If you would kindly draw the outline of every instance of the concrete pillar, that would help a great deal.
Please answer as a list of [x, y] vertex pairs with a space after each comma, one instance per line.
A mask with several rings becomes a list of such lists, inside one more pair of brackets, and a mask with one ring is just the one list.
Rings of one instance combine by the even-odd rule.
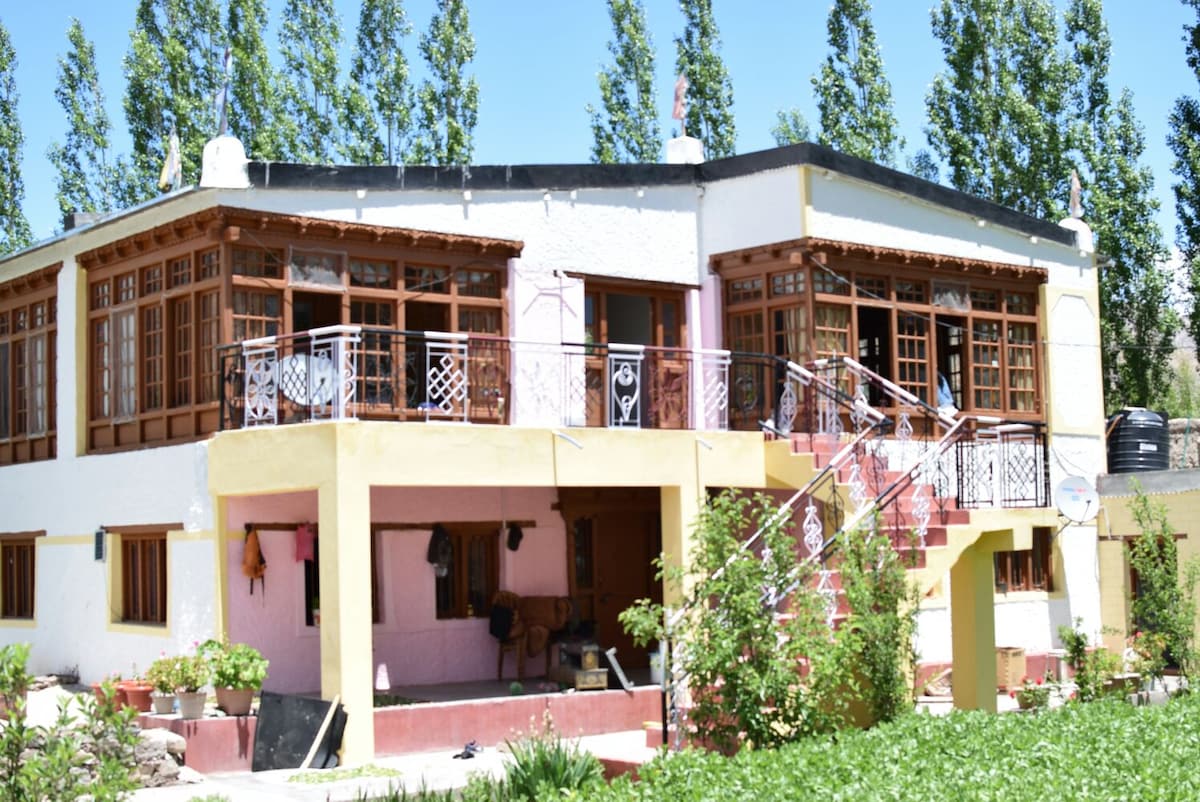
[[954, 706], [960, 709], [976, 709], [996, 712], [997, 679], [995, 653], [994, 584], [992, 552], [978, 542], [964, 551], [950, 570], [952, 647], [952, 683]]
[[322, 698], [330, 701], [336, 694], [346, 709], [347, 719], [341, 754], [342, 765], [361, 765], [374, 759], [372, 636], [370, 565], [370, 505], [369, 486], [361, 478], [345, 476], [341, 470], [335, 480], [320, 486], [318, 493], [319, 507], [321, 614], [320, 641]]
[[[660, 491], [662, 548], [669, 565], [683, 565], [690, 555], [694, 544], [694, 525], [702, 507], [701, 489], [696, 481], [677, 486], [663, 486]], [[664, 585], [664, 603], [672, 606], [680, 601], [679, 589]]]

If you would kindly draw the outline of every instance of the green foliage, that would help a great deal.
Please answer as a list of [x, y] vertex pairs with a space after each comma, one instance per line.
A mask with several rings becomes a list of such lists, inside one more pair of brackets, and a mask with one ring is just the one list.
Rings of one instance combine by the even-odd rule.
[[282, 157], [283, 145], [280, 123], [281, 108], [278, 76], [271, 64], [263, 34], [267, 27], [268, 15], [265, 0], [229, 0], [227, 23], [232, 60], [232, 72], [227, 112], [230, 131], [242, 141], [249, 158], [261, 160], [278, 160]]
[[1047, 708], [1052, 691], [1058, 686], [1042, 677], [1032, 679], [1026, 676], [1019, 687], [1010, 691], [1010, 695], [1017, 700], [1021, 709], [1027, 709], [1038, 710]]
[[1109, 100], [1108, 70], [1111, 42], [1103, 17], [1101, 0], [1073, 0], [1065, 16], [1065, 34], [1079, 78], [1072, 91], [1076, 128], [1075, 135], [1082, 160], [1087, 216], [1103, 266], [1099, 271], [1101, 310], [1101, 350], [1107, 407], [1114, 410], [1129, 406], [1159, 407], [1171, 378], [1170, 361], [1175, 335], [1181, 324], [1171, 302], [1171, 279], [1165, 268], [1168, 252], [1156, 218], [1159, 210], [1151, 170], [1140, 163], [1145, 148], [1144, 133], [1134, 109], [1131, 93], [1125, 89], [1114, 107]]
[[475, 41], [469, 27], [469, 18], [466, 0], [437, 0], [437, 7], [427, 32], [420, 37], [419, 48], [432, 78], [423, 82], [418, 92], [417, 110], [420, 122], [410, 157], [415, 164], [465, 165], [470, 163], [474, 149], [473, 133], [477, 120], [479, 97], [478, 83], [473, 75], [468, 77], [465, 70], [475, 57]]
[[[402, 162], [410, 144], [415, 97], [409, 79], [409, 66], [401, 45], [412, 31], [401, 0], [363, 0], [357, 31], [356, 46], [350, 74], [359, 91], [347, 103], [347, 115], [357, 120], [363, 131], [355, 138], [361, 151], [348, 156], [353, 163], [392, 164]], [[364, 102], [365, 108], [353, 112], [350, 107]]]
[[88, 212], [113, 211], [118, 189], [115, 184], [118, 178], [116, 166], [110, 163], [110, 124], [96, 66], [94, 45], [86, 36], [79, 20], [73, 18], [67, 32], [71, 51], [58, 59], [58, 81], [54, 95], [66, 114], [68, 125], [65, 144], [51, 144], [47, 154], [58, 174], [56, 196], [61, 214], [65, 216], [73, 211]]
[[396, 769], [382, 767], [372, 764], [366, 764], [355, 767], [341, 767], [328, 770], [302, 772], [288, 777], [287, 782], [311, 785], [327, 784], [351, 779], [372, 778], [393, 778], [402, 776], [403, 772]]
[[831, 51], [812, 80], [820, 118], [819, 143], [860, 158], [895, 167], [898, 152], [905, 144], [899, 135], [890, 83], [887, 79], [871, 16], [871, 0], [836, 0], [827, 17], [828, 40]]
[[655, 52], [647, 27], [644, 5], [641, 0], [607, 0], [614, 38], [607, 45], [614, 62], [597, 73], [602, 107], [587, 106], [593, 134], [592, 160], [596, 163], [654, 163], [660, 160], [662, 144], [654, 95]]
[[1196, 598], [1195, 594], [1200, 566], [1194, 561], [1180, 569], [1173, 529], [1167, 519], [1165, 505], [1151, 500], [1138, 486], [1131, 508], [1140, 532], [1126, 547], [1130, 566], [1137, 574], [1138, 588], [1130, 604], [1130, 629], [1161, 636], [1165, 642], [1167, 656], [1175, 661], [1185, 676], [1193, 675], [1196, 668], [1195, 636]]
[[555, 730], [548, 712], [543, 720], [541, 730], [534, 730], [515, 741], [505, 742], [512, 758], [505, 768], [503, 799], [523, 800], [560, 799], [569, 794], [577, 794], [587, 799], [592, 791], [603, 785], [603, 766], [596, 757], [580, 748], [577, 743], [562, 739]]
[[[837, 554], [842, 585], [849, 610], [847, 619], [837, 632], [841, 659], [847, 661], [840, 670], [854, 696], [865, 703], [873, 722], [890, 721], [912, 710], [914, 701], [909, 676], [916, 663], [914, 640], [919, 599], [918, 588], [909, 579], [905, 558], [894, 548], [888, 536], [879, 531], [881, 518], [838, 535]], [[915, 548], [915, 541], [910, 539], [909, 548]]]
[[[1174, 155], [1172, 170], [1178, 180], [1173, 186], [1178, 223], [1175, 234], [1187, 271], [1187, 292], [1189, 315], [1188, 330], [1194, 342], [1200, 342], [1200, 103], [1195, 96], [1183, 95], [1177, 99], [1169, 118], [1168, 144]], [[1197, 15], [1197, 24], [1184, 26], [1187, 64], [1200, 82], [1200, 0], [1184, 0], [1184, 4], [1194, 9]]]
[[1055, 8], [1049, 0], [943, 0], [931, 12], [934, 37], [941, 43], [947, 69], [936, 76], [925, 98], [929, 122], [926, 131], [931, 148], [948, 168], [951, 186], [1038, 217], [1055, 220], [1063, 218], [1072, 163], [1069, 157], [1071, 129], [1068, 102], [1076, 74], [1072, 61], [1060, 52]]
[[733, 91], [726, 67], [719, 53], [721, 45], [720, 36], [713, 12], [711, 0], [680, 0], [680, 7], [685, 17], [685, 26], [681, 35], [675, 39], [676, 49], [676, 72], [687, 77], [688, 83], [685, 128], [688, 134], [702, 140], [706, 160], [710, 160], [732, 156], [736, 153], [736, 131], [733, 112]]
[[131, 174], [121, 184], [125, 205], [148, 199], [157, 193], [158, 181], [167, 153], [170, 134], [173, 129], [179, 136], [183, 183], [193, 183], [199, 179], [203, 147], [217, 132], [217, 116], [214, 100], [224, 81], [223, 60], [226, 38], [218, 0], [138, 0], [135, 29], [130, 34], [130, 48], [123, 62], [127, 83], [124, 106], [132, 141]]
[[21, 207], [24, 197], [24, 187], [20, 168], [24, 138], [20, 125], [17, 109], [19, 95], [16, 87], [15, 74], [17, 63], [15, 52], [6, 28], [0, 23], [0, 256], [22, 249], [32, 243], [32, 232]]
[[283, 66], [280, 77], [283, 113], [280, 124], [284, 158], [305, 163], [330, 163], [333, 159], [343, 101], [339, 77], [338, 54], [342, 39], [341, 23], [333, 0], [286, 0], [279, 37]]
[[1058, 634], [1065, 650], [1067, 663], [1074, 671], [1074, 679], [1077, 689], [1077, 699], [1081, 702], [1091, 702], [1101, 698], [1105, 693], [1105, 685], [1117, 672], [1120, 667], [1120, 659], [1101, 645], [1091, 649], [1087, 634], [1082, 631], [1082, 619], [1076, 618], [1074, 628], [1063, 624], [1058, 629]]
[[[686, 592], [686, 614], [678, 616], [644, 599], [620, 615], [620, 620], [639, 645], [666, 637], [675, 652], [673, 658], [686, 675], [692, 703], [688, 718], [700, 737], [723, 751], [735, 751], [743, 743], [766, 749], [807, 734], [832, 730], [842, 723], [845, 705], [834, 650], [821, 598], [814, 590], [814, 564], [799, 560], [789, 517], [779, 514], [773, 502], [762, 494], [751, 498], [729, 491], [708, 502], [697, 521], [694, 546], [686, 574], [679, 568], [664, 569], [667, 584]], [[760, 529], [762, 533], [752, 555], [740, 551], [741, 538]], [[772, 595], [786, 602], [786, 616], [777, 615]], [[802, 664], [808, 665], [809, 680], [801, 683]]]
[[244, 643], [231, 644], [213, 639], [209, 639], [199, 646], [198, 655], [207, 662], [211, 675], [213, 686], [237, 689], [260, 689], [266, 677], [269, 663], [258, 650]]
[[[1167, 387], [1166, 393], [1161, 407], [1169, 419], [1180, 418], [1192, 418], [1200, 415], [1200, 380], [1194, 362], [1187, 358], [1176, 358], [1172, 360], [1173, 366], [1172, 377]], [[1200, 436], [1199, 431], [1193, 436]]]
[[[10, 703], [8, 722], [0, 728], [0, 802], [33, 802], [37, 800], [117, 800], [136, 786], [130, 774], [138, 731], [133, 723], [136, 713], [132, 708], [116, 709], [114, 705], [98, 703], [93, 694], [82, 694], [60, 704], [58, 717], [51, 726], [32, 726], [27, 722], [23, 691], [28, 681], [25, 665], [29, 651], [28, 644], [0, 647], [0, 692]], [[11, 696], [18, 688], [21, 692], [18, 702]]]
[[174, 694], [176, 687], [175, 679], [177, 671], [178, 656], [168, 656], [164, 654], [152, 662], [145, 672], [144, 679], [152, 685], [157, 692], [165, 694]]
[[1200, 750], [1200, 699], [1189, 695], [1158, 707], [1138, 707], [1115, 701], [1055, 708], [1035, 716], [955, 711], [945, 716], [913, 715], [867, 730], [803, 740], [776, 750], [744, 751], [732, 759], [696, 750], [661, 756], [639, 770], [639, 782], [619, 779], [589, 796], [589, 802], [653, 801], [694, 802], [741, 802], [745, 800], [892, 800], [900, 802], [935, 800], [994, 800], [1030, 802], [1052, 799], [1147, 800], [1200, 798], [1200, 776], [1194, 769]]
[[809, 141], [810, 129], [808, 124], [801, 111], [797, 107], [789, 110], [777, 112], [776, 125], [772, 127], [771, 133], [777, 145], [782, 146]]

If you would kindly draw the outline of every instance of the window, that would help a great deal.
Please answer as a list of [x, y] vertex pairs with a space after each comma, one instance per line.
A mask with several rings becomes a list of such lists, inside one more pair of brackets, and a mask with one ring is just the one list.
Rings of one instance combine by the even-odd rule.
[[499, 522], [451, 524], [445, 526], [450, 536], [452, 558], [447, 576], [435, 578], [436, 614], [438, 619], [485, 617], [490, 614], [490, 603], [498, 588], [499, 536]]
[[56, 304], [54, 293], [57, 269], [39, 272], [0, 286], [0, 465], [53, 457], [54, 411], [53, 407]]
[[166, 624], [167, 607], [167, 574], [166, 569], [167, 541], [165, 532], [141, 534], [120, 534], [122, 595], [122, 621], [129, 623]]
[[[319, 624], [314, 613], [319, 609], [320, 597], [320, 572], [319, 537], [316, 533], [316, 524], [309, 524], [314, 533], [313, 542], [313, 559], [304, 561], [304, 597], [302, 601], [305, 612], [305, 625], [311, 627]], [[378, 555], [377, 542], [380, 536], [373, 526], [371, 541], [371, 554], [370, 559], [372, 624], [381, 623], [378, 574]]]
[[1037, 527], [1033, 529], [1032, 548], [1028, 550], [998, 552], [994, 554], [994, 569], [995, 591], [999, 593], [1036, 590], [1049, 592], [1053, 590], [1052, 563], [1052, 541], [1053, 529], [1046, 527]]
[[35, 545], [33, 537], [27, 538], [8, 538], [0, 539], [0, 618], [31, 619], [34, 614], [35, 582]]

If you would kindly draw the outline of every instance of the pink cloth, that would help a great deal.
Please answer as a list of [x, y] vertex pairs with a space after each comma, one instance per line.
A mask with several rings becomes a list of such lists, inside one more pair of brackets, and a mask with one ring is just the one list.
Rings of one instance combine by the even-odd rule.
[[297, 562], [305, 560], [314, 560], [314, 535], [311, 527], [307, 524], [301, 524], [297, 526], [295, 534], [295, 559]]

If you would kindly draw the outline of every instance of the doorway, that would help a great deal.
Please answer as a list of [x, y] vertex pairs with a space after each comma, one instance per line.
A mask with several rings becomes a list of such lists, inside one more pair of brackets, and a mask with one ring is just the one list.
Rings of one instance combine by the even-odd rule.
[[568, 584], [581, 634], [590, 633], [603, 651], [616, 646], [619, 663], [626, 668], [643, 668], [649, 665], [649, 651], [635, 646], [618, 619], [619, 614], [643, 597], [658, 603], [662, 602], [662, 585], [655, 577], [653, 561], [661, 552], [661, 514], [658, 488], [613, 488], [563, 489], [559, 493], [568, 536]]
[[338, 293], [316, 292], [292, 292], [292, 333], [306, 332], [312, 329], [342, 324], [342, 295]]
[[[858, 350], [858, 361], [870, 370], [886, 379], [891, 380], [891, 309], [866, 306], [859, 306], [857, 310]], [[872, 384], [867, 387], [868, 403], [874, 407], [887, 405], [882, 389]]]
[[428, 413], [437, 409], [436, 400], [430, 397], [429, 371], [429, 342], [422, 332], [450, 332], [449, 304], [410, 301], [404, 304], [405, 330], [413, 333], [406, 338], [407, 358], [406, 372], [407, 378], [407, 407], [411, 409], [423, 409]]
[[936, 337], [937, 369], [940, 377], [945, 377], [953, 399], [953, 406], [958, 409], [964, 409], [965, 324], [965, 319], [955, 316], [937, 315], [935, 319]]

